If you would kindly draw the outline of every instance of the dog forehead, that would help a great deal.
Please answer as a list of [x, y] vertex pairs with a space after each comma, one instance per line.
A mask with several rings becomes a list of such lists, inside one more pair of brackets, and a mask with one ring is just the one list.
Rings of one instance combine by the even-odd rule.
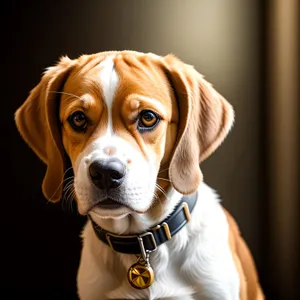
[[123, 51], [119, 52], [116, 51], [112, 52], [104, 52], [93, 55], [85, 55], [78, 58], [78, 63], [76, 67], [71, 73], [65, 84], [64, 91], [75, 95], [79, 97], [90, 94], [98, 103], [99, 100], [106, 105], [108, 109], [112, 108], [113, 103], [122, 101], [131, 94], [141, 95], [163, 101], [171, 97], [170, 87], [167, 78], [163, 73], [162, 63], [163, 57], [150, 53], [146, 54], [132, 51]]
[[162, 84], [163, 80], [158, 67], [157, 62], [160, 58], [151, 54], [144, 55], [133, 53], [127, 53], [126, 52], [107, 56], [96, 66], [97, 74], [96, 78], [99, 78], [104, 100], [105, 100], [110, 108], [115, 98], [123, 98], [132, 93], [147, 96], [155, 96], [157, 92], [161, 93], [163, 89]]
[[98, 70], [97, 75], [99, 78], [102, 89], [102, 95], [109, 109], [110, 110], [112, 106], [113, 99], [119, 84], [119, 77], [115, 69], [114, 56], [112, 55], [113, 56], [108, 56], [102, 61], [100, 63], [97, 67], [96, 65], [96, 70]]

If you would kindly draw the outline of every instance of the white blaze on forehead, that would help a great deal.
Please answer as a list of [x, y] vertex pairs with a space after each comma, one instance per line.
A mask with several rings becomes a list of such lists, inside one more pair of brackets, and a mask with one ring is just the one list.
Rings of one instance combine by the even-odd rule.
[[98, 67], [100, 68], [99, 76], [103, 91], [104, 99], [105, 102], [107, 106], [108, 112], [108, 126], [106, 135], [112, 135], [113, 133], [112, 120], [112, 105], [115, 93], [117, 89], [119, 81], [119, 78], [117, 72], [116, 72], [113, 59], [114, 59], [114, 56], [108, 56], [105, 60], [100, 63]]

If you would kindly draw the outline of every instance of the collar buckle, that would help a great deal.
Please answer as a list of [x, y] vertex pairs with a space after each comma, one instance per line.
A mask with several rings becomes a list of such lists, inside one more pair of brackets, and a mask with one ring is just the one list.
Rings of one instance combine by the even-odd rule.
[[[146, 261], [147, 261], [147, 257], [149, 254], [150, 253], [157, 250], [157, 245], [153, 234], [151, 233], [153, 232], [147, 232], [145, 233], [137, 236], [137, 237], [141, 251], [142, 258]], [[151, 237], [151, 241], [153, 245], [153, 249], [151, 250], [145, 249], [143, 237], [146, 237], [144, 236], [149, 236]]]
[[[127, 239], [137, 239], [140, 249], [142, 257], [146, 260], [147, 254], [148, 254], [156, 250], [157, 250], [157, 244], [154, 236], [152, 232], [146, 232], [142, 234], [138, 235], [134, 235], [122, 236], [116, 235], [109, 232], [106, 232], [105, 236], [108, 243], [112, 250], [116, 252], [118, 252], [114, 247], [114, 240], [110, 238]], [[144, 238], [148, 240], [148, 245], [151, 244], [150, 249], [145, 247], [145, 242]]]

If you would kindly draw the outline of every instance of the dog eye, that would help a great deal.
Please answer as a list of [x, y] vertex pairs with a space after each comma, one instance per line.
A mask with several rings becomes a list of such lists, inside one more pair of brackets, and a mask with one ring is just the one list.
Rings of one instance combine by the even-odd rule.
[[69, 122], [72, 127], [77, 131], [83, 131], [86, 129], [87, 125], [87, 118], [83, 112], [81, 111], [76, 111], [70, 115], [68, 119]]
[[158, 115], [154, 112], [150, 110], [145, 110], [141, 112], [138, 119], [138, 129], [141, 131], [146, 130], [150, 130], [154, 128], [158, 123], [160, 119]]

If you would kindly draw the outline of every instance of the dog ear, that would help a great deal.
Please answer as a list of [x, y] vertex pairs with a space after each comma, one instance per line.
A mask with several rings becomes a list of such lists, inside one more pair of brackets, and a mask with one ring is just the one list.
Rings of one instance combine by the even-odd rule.
[[177, 135], [177, 139], [169, 168], [169, 177], [176, 190], [183, 194], [189, 194], [194, 192], [198, 187], [203, 178], [199, 164], [205, 159], [222, 143], [229, 131], [234, 121], [234, 112], [232, 107], [192, 66], [185, 64], [171, 54], [164, 58], [164, 68], [176, 96], [179, 108], [179, 116], [180, 120]]
[[59, 101], [59, 96], [57, 92], [61, 89], [67, 77], [76, 61], [71, 60], [67, 57], [62, 57], [56, 66], [48, 68], [44, 74], [40, 82], [30, 93], [28, 97], [21, 107], [15, 112], [15, 119], [17, 127], [22, 137], [39, 157], [47, 166], [46, 174], [45, 174], [42, 186], [43, 194], [49, 201], [56, 202], [61, 199], [63, 186], [62, 184], [65, 167], [64, 151], [61, 139], [60, 126], [58, 117]]

